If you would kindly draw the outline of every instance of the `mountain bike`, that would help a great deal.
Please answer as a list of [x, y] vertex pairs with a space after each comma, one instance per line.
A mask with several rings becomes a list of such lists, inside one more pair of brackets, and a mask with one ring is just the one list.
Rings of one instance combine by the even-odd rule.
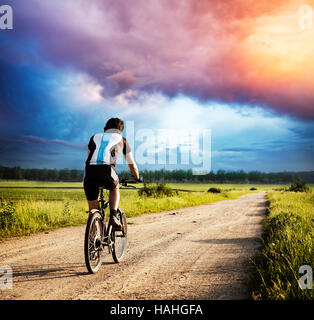
[[[119, 207], [117, 210], [117, 216], [120, 220], [121, 224], [121, 228], [117, 229], [113, 228], [110, 217], [107, 221], [105, 210], [109, 207], [109, 201], [105, 201], [104, 195], [103, 191], [105, 187], [101, 186], [99, 188], [99, 194], [100, 210], [94, 209], [90, 211], [85, 231], [84, 250], [85, 261], [87, 269], [91, 273], [95, 273], [99, 271], [101, 264], [101, 260], [104, 249], [108, 246], [108, 253], [111, 253], [114, 261], [118, 263], [122, 260], [126, 249], [127, 237], [127, 223], [125, 214]], [[125, 187], [135, 187], [128, 184], [139, 183], [134, 180], [123, 179], [119, 182]]]

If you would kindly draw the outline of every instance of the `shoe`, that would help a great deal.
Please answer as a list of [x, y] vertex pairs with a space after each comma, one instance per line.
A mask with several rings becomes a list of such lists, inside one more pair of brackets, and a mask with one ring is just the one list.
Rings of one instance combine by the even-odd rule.
[[98, 210], [100, 209], [91, 209], [90, 211], [86, 211], [86, 212], [92, 214], [101, 212]]
[[122, 230], [122, 226], [120, 221], [117, 216], [117, 211], [115, 210], [110, 210], [110, 220], [112, 225], [115, 230]]

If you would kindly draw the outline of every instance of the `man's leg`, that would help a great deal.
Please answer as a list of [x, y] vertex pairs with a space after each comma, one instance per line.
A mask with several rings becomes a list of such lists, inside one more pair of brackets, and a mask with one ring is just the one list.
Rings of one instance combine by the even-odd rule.
[[109, 191], [109, 198], [110, 214], [113, 224], [116, 228], [122, 227], [121, 226], [121, 224], [119, 220], [116, 215], [117, 215], [117, 211], [119, 203], [120, 198], [119, 185], [118, 183], [116, 187], [116, 188], [112, 190]]
[[116, 188], [112, 190], [109, 191], [109, 203], [110, 209], [117, 210], [118, 208], [120, 198], [119, 185], [118, 183], [116, 187]]
[[95, 200], [88, 200], [89, 210], [90, 211], [93, 209], [100, 209], [99, 205], [99, 201], [97, 199]]
[[[89, 212], [90, 211], [93, 209], [100, 209], [99, 205], [98, 196], [99, 191], [97, 183], [94, 180], [94, 179], [86, 175], [84, 178], [83, 187], [84, 185], [84, 190], [87, 200], [89, 208]], [[96, 199], [94, 200], [88, 200], [90, 199]]]

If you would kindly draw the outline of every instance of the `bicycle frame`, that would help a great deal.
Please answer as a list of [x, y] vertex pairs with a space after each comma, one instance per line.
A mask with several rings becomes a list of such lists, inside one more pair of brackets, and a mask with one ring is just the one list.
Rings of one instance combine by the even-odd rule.
[[105, 188], [101, 187], [100, 188], [100, 194], [99, 198], [100, 206], [100, 210], [102, 218], [103, 225], [102, 234], [102, 246], [108, 246], [109, 253], [111, 253], [112, 247], [111, 249], [110, 241], [110, 237], [112, 229], [110, 222], [106, 223], [106, 220], [105, 209], [109, 207], [109, 201], [106, 201], [104, 197], [103, 190]]

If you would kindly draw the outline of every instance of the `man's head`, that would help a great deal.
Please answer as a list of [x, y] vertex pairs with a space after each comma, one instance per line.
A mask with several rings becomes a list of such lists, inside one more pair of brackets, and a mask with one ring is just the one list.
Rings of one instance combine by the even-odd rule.
[[108, 120], [104, 128], [104, 131], [107, 132], [110, 130], [109, 132], [117, 132], [117, 130], [121, 132], [123, 131], [124, 127], [124, 123], [121, 119], [117, 118], [112, 118]]

